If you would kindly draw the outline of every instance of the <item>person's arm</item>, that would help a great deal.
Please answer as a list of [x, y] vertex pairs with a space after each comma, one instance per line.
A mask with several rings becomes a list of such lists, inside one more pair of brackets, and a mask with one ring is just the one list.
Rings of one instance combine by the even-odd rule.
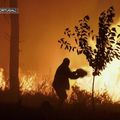
[[79, 75], [76, 71], [72, 72], [69, 68], [69, 78], [74, 79], [78, 79], [79, 77]]
[[80, 68], [80, 69], [75, 70], [77, 71], [71, 72], [69, 68], [69, 78], [74, 79], [78, 79], [79, 77], [83, 77], [87, 75], [87, 71], [84, 70]]

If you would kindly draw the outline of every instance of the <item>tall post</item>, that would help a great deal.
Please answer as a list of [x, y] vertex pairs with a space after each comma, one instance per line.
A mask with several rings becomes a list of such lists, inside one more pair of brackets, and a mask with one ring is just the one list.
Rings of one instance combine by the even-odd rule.
[[[11, 21], [11, 31], [10, 46], [10, 63], [9, 72], [10, 76], [9, 74], [10, 80], [10, 88], [12, 100], [14, 100], [14, 102], [18, 102], [19, 98], [19, 76], [18, 78], [19, 70], [19, 14], [12, 14], [10, 15], [11, 19], [10, 17]], [[10, 8], [16, 8], [18, 7], [18, 3], [17, 0], [11, 0], [9, 1], [10, 3]]]

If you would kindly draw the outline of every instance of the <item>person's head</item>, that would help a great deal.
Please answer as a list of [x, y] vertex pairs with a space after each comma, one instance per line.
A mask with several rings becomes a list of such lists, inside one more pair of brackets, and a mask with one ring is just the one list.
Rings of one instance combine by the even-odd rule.
[[71, 61], [67, 58], [64, 58], [62, 65], [63, 63], [65, 66], [69, 66], [70, 62]]

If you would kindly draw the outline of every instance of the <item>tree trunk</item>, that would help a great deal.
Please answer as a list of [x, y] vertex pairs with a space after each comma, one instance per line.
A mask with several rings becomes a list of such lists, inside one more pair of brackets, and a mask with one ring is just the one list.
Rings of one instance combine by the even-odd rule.
[[[10, 67], [9, 71], [10, 75], [9, 74], [10, 80], [10, 89], [12, 97], [12, 100], [14, 100], [14, 102], [18, 102], [19, 98], [19, 79], [18, 75], [19, 71], [19, 14], [12, 14], [10, 15], [11, 19], [11, 31], [10, 46]], [[17, 0], [10, 0], [10, 8], [17, 8], [18, 6]]]
[[92, 109], [95, 110], [95, 106], [94, 93], [94, 87], [95, 79], [95, 75], [93, 75], [93, 79], [92, 88]]

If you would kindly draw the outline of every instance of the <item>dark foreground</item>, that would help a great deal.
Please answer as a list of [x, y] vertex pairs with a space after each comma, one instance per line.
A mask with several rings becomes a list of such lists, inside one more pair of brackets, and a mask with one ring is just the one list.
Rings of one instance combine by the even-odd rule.
[[[54, 107], [48, 102], [44, 102], [37, 108], [31, 108], [23, 106], [19, 104], [0, 104], [0, 118], [1, 120], [8, 119], [6, 120], [10, 119], [13, 120], [13, 119], [17, 120], [19, 119], [23, 120], [27, 119], [40, 120], [120, 120], [120, 114], [119, 110], [115, 112], [111, 110], [110, 111], [104, 110], [100, 108], [96, 108], [96, 109], [94, 112], [92, 109], [84, 108], [80, 107], [79, 105], [75, 107], [75, 105], [67, 106], [66, 105], [62, 107]], [[119, 108], [116, 109], [120, 109], [120, 106]]]

